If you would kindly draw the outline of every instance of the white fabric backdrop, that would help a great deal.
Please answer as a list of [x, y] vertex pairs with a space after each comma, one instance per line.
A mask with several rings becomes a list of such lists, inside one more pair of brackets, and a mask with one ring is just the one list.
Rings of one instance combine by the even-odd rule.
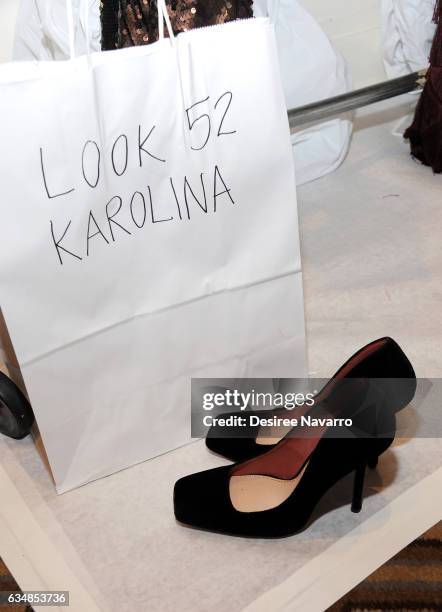
[[389, 78], [398, 77], [427, 67], [430, 50], [436, 27], [432, 20], [436, 0], [382, 0], [382, 39], [385, 69]]

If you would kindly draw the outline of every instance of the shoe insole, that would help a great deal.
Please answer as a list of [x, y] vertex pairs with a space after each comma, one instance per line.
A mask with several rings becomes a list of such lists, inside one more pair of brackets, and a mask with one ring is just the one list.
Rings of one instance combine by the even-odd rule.
[[290, 497], [299, 483], [303, 475], [308, 464], [306, 464], [298, 475], [294, 478], [290, 480], [282, 480], [268, 476], [256, 475], [232, 476], [229, 485], [230, 498], [233, 506], [237, 511], [246, 513], [255, 512], [260, 512], [272, 509], [280, 505]]
[[257, 445], [266, 446], [273, 446], [275, 445], [290, 432], [292, 428], [289, 426], [284, 426], [270, 427], [262, 426], [259, 430], [258, 434], [255, 440]]

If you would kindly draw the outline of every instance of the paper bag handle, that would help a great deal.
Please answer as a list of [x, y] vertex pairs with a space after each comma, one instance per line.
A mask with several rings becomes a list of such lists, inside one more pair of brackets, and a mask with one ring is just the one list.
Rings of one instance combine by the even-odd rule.
[[[173, 31], [165, 0], [157, 0], [158, 24], [159, 39], [164, 40], [164, 24], [165, 22], [172, 45], [175, 44], [175, 35]], [[70, 58], [74, 59], [76, 55], [75, 50], [75, 32], [72, 0], [66, 0], [66, 7], [68, 31], [69, 48]], [[90, 56], [89, 23], [89, 4], [87, 0], [82, 0], [82, 4], [84, 12], [84, 18], [86, 41], [87, 56]]]
[[175, 45], [175, 35], [173, 31], [165, 0], [157, 0], [158, 24], [159, 40], [164, 40], [164, 23], [165, 21], [171, 43]]
[[68, 30], [69, 50], [71, 60], [75, 58], [75, 31], [74, 26], [73, 11], [72, 0], [66, 0], [66, 9]]
[[[70, 58], [74, 59], [76, 55], [75, 48], [75, 31], [73, 13], [73, 7], [72, 0], [66, 0], [66, 9], [68, 30], [69, 50]], [[80, 12], [82, 8], [83, 10], [86, 44], [86, 53], [89, 59], [90, 55], [90, 43], [89, 20], [89, 4], [88, 0], [83, 0], [80, 4]]]

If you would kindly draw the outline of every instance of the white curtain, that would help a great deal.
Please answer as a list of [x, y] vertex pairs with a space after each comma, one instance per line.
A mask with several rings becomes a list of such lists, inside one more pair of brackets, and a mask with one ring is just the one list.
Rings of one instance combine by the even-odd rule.
[[[13, 56], [15, 60], [64, 60], [69, 59], [69, 43], [66, 8], [66, 0], [22, 0], [18, 12]], [[75, 48], [78, 55], [84, 54], [86, 50], [86, 33], [88, 25], [90, 46], [91, 51], [99, 51], [101, 42], [101, 30], [99, 8], [99, 0], [72, 0], [73, 13], [75, 28]], [[86, 23], [86, 12], [88, 16], [88, 24]]]

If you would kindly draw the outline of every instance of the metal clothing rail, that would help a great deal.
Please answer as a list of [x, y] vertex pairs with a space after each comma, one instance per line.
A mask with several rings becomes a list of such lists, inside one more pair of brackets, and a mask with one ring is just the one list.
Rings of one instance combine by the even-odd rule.
[[356, 90], [348, 93], [323, 100], [306, 105], [294, 108], [288, 111], [289, 124], [291, 128], [296, 128], [307, 123], [311, 123], [320, 121], [334, 117], [342, 113], [354, 110], [387, 99], [422, 88], [425, 83], [426, 70], [422, 70], [408, 75]]

